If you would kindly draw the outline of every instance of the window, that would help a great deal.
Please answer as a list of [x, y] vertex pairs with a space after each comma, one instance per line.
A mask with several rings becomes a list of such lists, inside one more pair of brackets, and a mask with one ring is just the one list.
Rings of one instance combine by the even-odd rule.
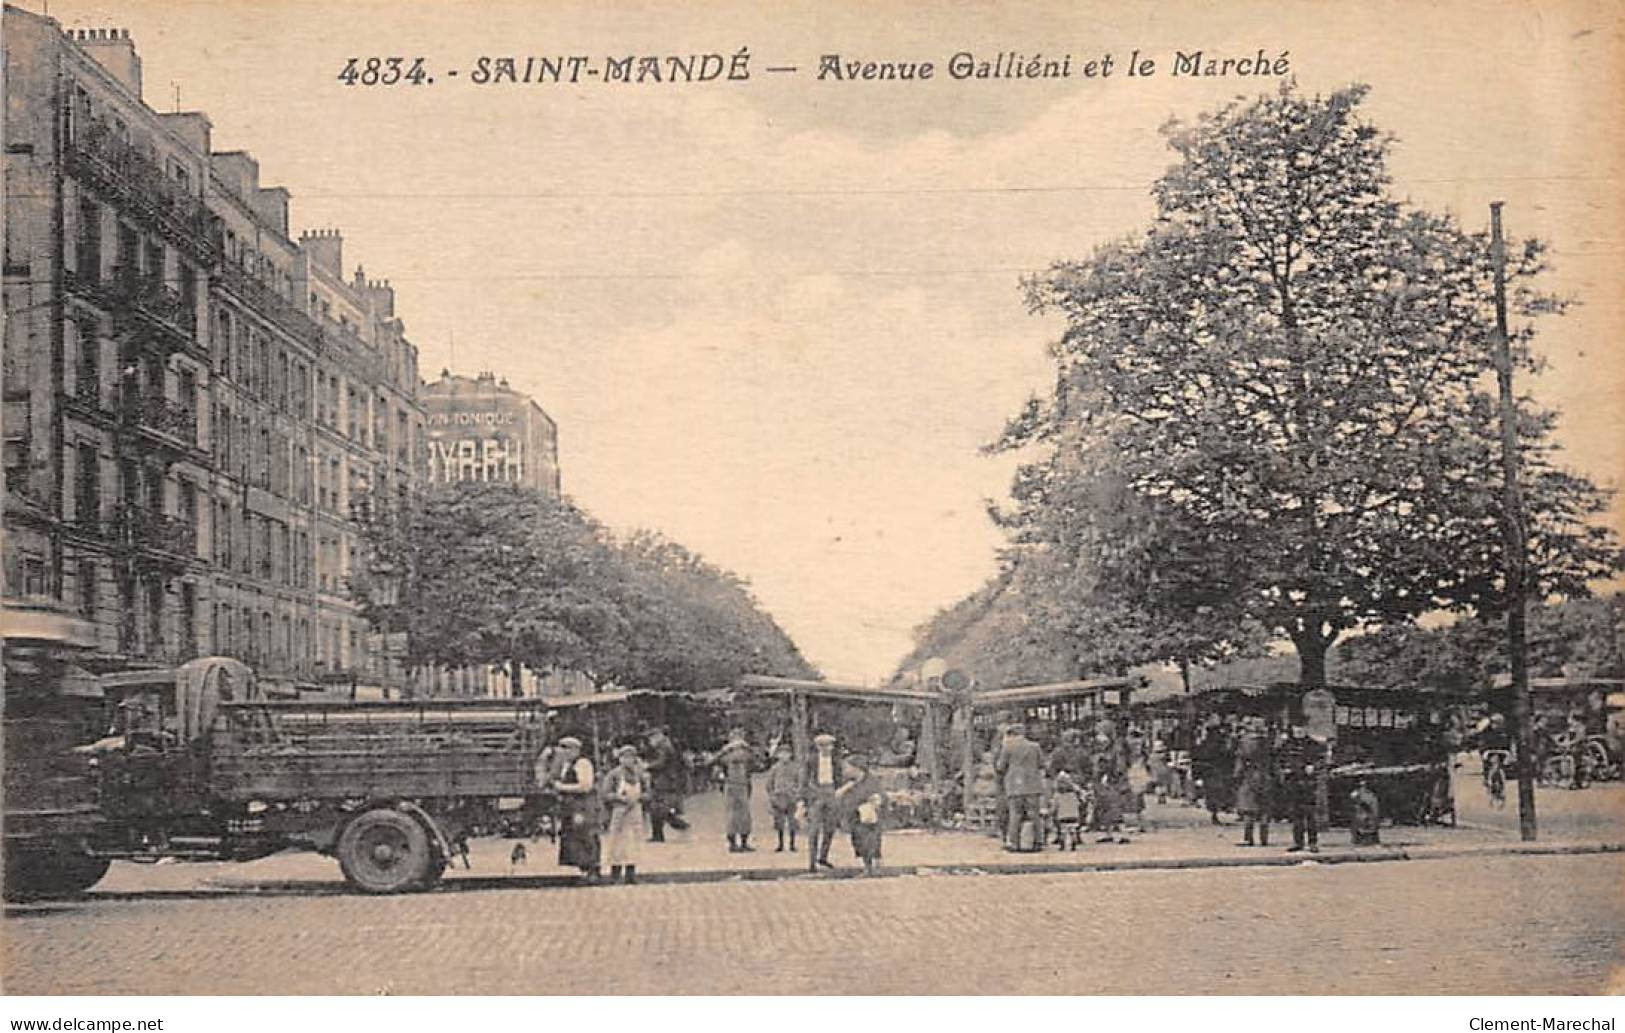
[[231, 409], [222, 405], [214, 424], [215, 448], [217, 453], [220, 469], [228, 473], [233, 472], [234, 468], [232, 463], [233, 451], [232, 444], [235, 425]]
[[179, 287], [182, 305], [182, 317], [187, 326], [192, 327], [196, 312], [198, 297], [198, 283], [196, 271], [188, 264], [181, 262], [179, 266]]
[[165, 250], [163, 245], [155, 241], [148, 241], [145, 250], [144, 268], [146, 279], [149, 285], [154, 288], [162, 286], [165, 280], [166, 273], [165, 264]]
[[139, 236], [134, 228], [126, 224], [120, 223], [118, 257], [114, 272], [120, 287], [127, 291], [133, 290], [140, 277], [140, 245]]
[[99, 406], [101, 393], [100, 376], [100, 343], [95, 322], [91, 321], [79, 326], [76, 372], [76, 393], [81, 400], [89, 404]]
[[177, 406], [187, 414], [190, 422], [195, 421], [195, 416], [197, 405], [197, 385], [195, 373], [189, 369], [182, 369], [176, 373], [177, 395]]
[[196, 489], [190, 480], [182, 479], [178, 482], [177, 488], [179, 512], [178, 516], [185, 526], [196, 533], [200, 526], [200, 521]]
[[222, 569], [231, 569], [232, 560], [231, 517], [230, 502], [219, 500], [216, 505], [216, 511], [213, 529], [217, 561]]
[[164, 584], [160, 579], [155, 578], [148, 581], [146, 594], [147, 624], [146, 656], [160, 657], [165, 649], [163, 620], [164, 600]]
[[76, 455], [75, 520], [81, 527], [89, 529], [99, 525], [101, 513], [100, 492], [100, 460], [98, 448], [95, 444], [79, 444]]
[[182, 582], [180, 586], [180, 606], [178, 643], [181, 659], [191, 659], [196, 653], [196, 644], [198, 640], [196, 625], [196, 588], [191, 582]]
[[84, 558], [79, 561], [77, 574], [78, 610], [81, 616], [91, 620], [95, 620], [98, 603], [99, 573], [96, 562], [90, 558]]
[[92, 197], [82, 196], [79, 203], [77, 248], [76, 253], [76, 272], [81, 281], [92, 284], [99, 283], [101, 278], [101, 207]]

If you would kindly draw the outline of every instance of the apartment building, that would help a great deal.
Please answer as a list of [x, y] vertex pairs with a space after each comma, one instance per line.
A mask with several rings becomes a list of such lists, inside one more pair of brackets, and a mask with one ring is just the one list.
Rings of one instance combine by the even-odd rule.
[[6, 597], [67, 605], [95, 627], [97, 661], [105, 665], [173, 663], [205, 652], [241, 657], [271, 682], [338, 685], [363, 696], [402, 690], [407, 683], [388, 642], [370, 632], [347, 588], [360, 546], [357, 518], [373, 491], [413, 491], [424, 440], [415, 349], [406, 337], [389, 283], [343, 273], [343, 237], [334, 229], [291, 237], [288, 191], [263, 184], [250, 154], [211, 150], [212, 122], [198, 112], [159, 113], [142, 101], [141, 64], [129, 34], [119, 29], [65, 31], [48, 18], [7, 6], [4, 12], [6, 127], [4, 418]]

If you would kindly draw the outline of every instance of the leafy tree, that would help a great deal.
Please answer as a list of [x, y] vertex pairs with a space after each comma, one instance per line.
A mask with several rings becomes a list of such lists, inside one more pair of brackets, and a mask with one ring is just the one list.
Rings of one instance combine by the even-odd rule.
[[622, 572], [599, 527], [571, 503], [522, 486], [501, 482], [460, 482], [390, 505], [375, 498], [367, 527], [368, 562], [355, 587], [365, 615], [383, 630], [407, 633], [407, 660], [410, 667], [506, 664], [517, 685], [521, 669], [568, 668], [586, 673], [600, 683], [615, 675], [616, 644], [624, 639], [628, 623], [617, 602]]
[[[1503, 607], [1496, 427], [1491, 358], [1491, 261], [1486, 237], [1390, 197], [1386, 161], [1392, 141], [1358, 116], [1364, 86], [1310, 99], [1290, 88], [1164, 128], [1180, 159], [1154, 186], [1158, 215], [1145, 234], [1103, 245], [1087, 260], [1060, 263], [1025, 284], [1033, 309], [1063, 313], [1067, 328], [1053, 349], [1059, 373], [1053, 398], [1032, 402], [1008, 427], [1001, 447], [1044, 446], [1044, 455], [1017, 475], [1015, 525], [1084, 569], [1094, 583], [1122, 590], [1153, 618], [1227, 610], [1293, 641], [1304, 684], [1325, 684], [1327, 650], [1349, 629], [1406, 621], [1437, 607], [1492, 613]], [[1622, 564], [1617, 542], [1593, 520], [1609, 499], [1589, 481], [1558, 468], [1550, 438], [1556, 417], [1520, 400], [1533, 593], [1573, 595]], [[1531, 285], [1543, 267], [1543, 246], [1532, 241], [1513, 247], [1508, 279], [1519, 323], [1512, 342], [1519, 370], [1533, 371], [1530, 317], [1563, 307]]]
[[616, 546], [623, 570], [620, 600], [629, 628], [621, 661], [623, 679], [626, 683], [667, 689], [698, 690], [729, 685], [745, 674], [772, 674], [790, 677], [816, 677], [816, 673], [782, 629], [761, 609], [742, 579], [709, 563], [686, 548], [651, 531], [637, 531]]
[[502, 482], [466, 482], [440, 487], [404, 502], [374, 499], [367, 525], [368, 562], [354, 589], [366, 616], [382, 630], [407, 633], [407, 661], [412, 667], [505, 664], [517, 685], [522, 670], [568, 669], [586, 674], [597, 684], [700, 690], [730, 684], [745, 672], [810, 677], [816, 675], [778, 625], [760, 609], [742, 580], [652, 532], [640, 532], [619, 543], [573, 504], [526, 487]]
[[[1395, 626], [1352, 638], [1338, 645], [1335, 660], [1338, 680], [1391, 687], [1422, 685], [1481, 692], [1490, 689], [1496, 677], [1509, 671], [1503, 626], [1486, 620], [1470, 619], [1439, 627]], [[1575, 599], [1531, 608], [1528, 623], [1530, 673], [1541, 678], [1568, 674], [1609, 678], [1625, 677], [1625, 657], [1622, 653], [1621, 629], [1625, 627], [1625, 592], [1603, 599]]]
[[935, 656], [976, 678], [980, 685], [990, 688], [1064, 680], [1078, 676], [1080, 668], [1069, 641], [1052, 625], [1035, 617], [1025, 595], [1016, 584], [1019, 574], [1015, 568], [1007, 566], [971, 595], [942, 610], [914, 630], [914, 648], [901, 662], [894, 677], [901, 678]]

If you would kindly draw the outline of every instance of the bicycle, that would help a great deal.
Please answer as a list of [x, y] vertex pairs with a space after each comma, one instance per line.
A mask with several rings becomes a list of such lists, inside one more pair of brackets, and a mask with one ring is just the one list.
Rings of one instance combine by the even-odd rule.
[[1585, 776], [1588, 781], [1612, 781], [1621, 777], [1621, 766], [1615, 762], [1609, 749], [1606, 735], [1590, 734], [1585, 739], [1583, 758], [1585, 765]]
[[1485, 749], [1481, 754], [1483, 765], [1483, 778], [1492, 805], [1498, 808], [1504, 808], [1506, 803], [1506, 767], [1510, 759], [1510, 751], [1503, 749]]

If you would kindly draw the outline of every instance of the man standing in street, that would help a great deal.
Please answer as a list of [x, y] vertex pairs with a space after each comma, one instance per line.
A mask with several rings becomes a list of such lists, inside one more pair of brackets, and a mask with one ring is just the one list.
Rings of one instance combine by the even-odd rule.
[[1281, 746], [1278, 757], [1284, 803], [1292, 824], [1293, 845], [1287, 852], [1302, 852], [1306, 847], [1310, 853], [1318, 853], [1318, 819], [1316, 803], [1316, 785], [1324, 747], [1307, 736], [1305, 726], [1300, 722], [1294, 722], [1290, 736]]
[[752, 786], [752, 752], [742, 730], [737, 729], [730, 733], [729, 740], [715, 758], [722, 765], [724, 773], [724, 792], [727, 808], [727, 838], [730, 852], [751, 852], [755, 849], [748, 844], [752, 828], [750, 799]]
[[[1040, 803], [1043, 791], [1042, 760], [1039, 745], [1026, 737], [1024, 726], [1017, 721], [1009, 728], [998, 763], [1009, 814], [1006, 827], [1005, 850], [1041, 850], [1041, 838], [1038, 827]], [[1031, 823], [1030, 847], [1023, 842], [1023, 828]]]
[[1243, 840], [1239, 846], [1255, 846], [1254, 829], [1258, 829], [1258, 845], [1269, 846], [1269, 825], [1273, 815], [1275, 774], [1270, 738], [1262, 718], [1249, 716], [1237, 747], [1234, 774], [1236, 811], [1244, 824]]
[[675, 747], [663, 729], [657, 727], [648, 733], [645, 767], [650, 777], [650, 795], [647, 805], [651, 828], [651, 842], [664, 842], [664, 832], [667, 825], [679, 831], [687, 830], [688, 826], [677, 811], [682, 791], [682, 761]]
[[829, 851], [840, 820], [839, 802], [837, 792], [842, 782], [842, 763], [835, 750], [836, 740], [833, 735], [822, 733], [814, 738], [815, 751], [808, 761], [803, 790], [806, 802], [809, 838], [808, 871], [816, 871], [818, 867], [834, 868], [828, 858]]

